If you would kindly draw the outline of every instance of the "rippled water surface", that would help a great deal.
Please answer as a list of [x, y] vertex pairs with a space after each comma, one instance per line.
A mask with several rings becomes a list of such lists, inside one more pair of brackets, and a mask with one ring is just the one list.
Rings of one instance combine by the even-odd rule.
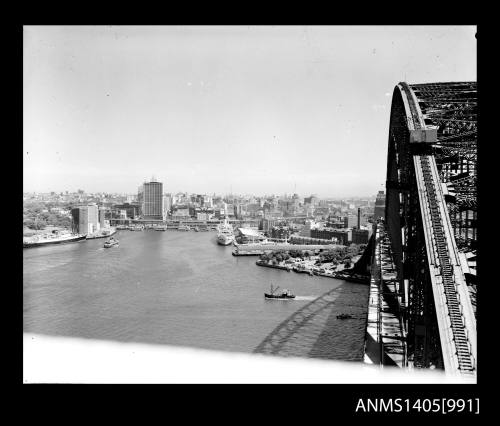
[[[120, 231], [114, 236], [121, 241], [119, 247], [103, 249], [104, 239], [61, 245], [23, 249], [23, 292], [24, 302], [23, 331], [43, 334], [113, 340], [127, 342], [153, 343], [232, 351], [270, 353], [287, 356], [292, 355], [338, 359], [360, 360], [362, 356], [368, 287], [323, 277], [316, 277], [257, 266], [255, 257], [235, 257], [231, 255], [232, 247], [217, 246], [214, 232], [145, 231], [141, 232]], [[263, 294], [271, 284], [290, 289], [298, 296], [294, 301], [265, 300]], [[352, 320], [336, 320], [336, 313], [347, 312], [355, 314]], [[282, 332], [285, 326], [294, 332]]]

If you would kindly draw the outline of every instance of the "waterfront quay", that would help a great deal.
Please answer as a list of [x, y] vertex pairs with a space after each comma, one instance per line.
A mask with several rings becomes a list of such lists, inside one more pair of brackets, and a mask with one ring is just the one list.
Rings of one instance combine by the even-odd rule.
[[[316, 265], [319, 257], [314, 255], [305, 260], [301, 258], [279, 262], [275, 262], [264, 260], [257, 260], [255, 265], [266, 267], [283, 270], [288, 272], [292, 271], [299, 273], [307, 274], [311, 276], [319, 276], [338, 279], [355, 282], [364, 283], [365, 279], [353, 278], [342, 264], [334, 266], [332, 264], [326, 263], [320, 266]], [[353, 260], [356, 262], [360, 256], [356, 256]]]
[[102, 229], [94, 233], [90, 234], [89, 233], [86, 237], [87, 240], [93, 239], [106, 238], [114, 235], [117, 231], [116, 227], [112, 227], [108, 228]]
[[246, 251], [269, 251], [292, 250], [307, 250], [311, 251], [328, 250], [338, 249], [344, 247], [346, 247], [339, 244], [300, 244], [278, 243], [271, 243], [273, 244], [265, 243], [254, 243], [250, 244], [235, 244], [236, 249]]
[[[192, 227], [198, 226], [199, 227], [203, 226], [214, 227], [214, 228], [222, 222], [218, 219], [200, 220], [189, 217], [184, 218], [186, 219], [152, 219], [148, 218], [134, 219], [129, 218], [123, 219], [114, 218], [109, 220], [111, 225], [116, 226], [120, 226], [141, 225], [153, 227], [160, 226], [164, 226], [170, 229], [174, 229], [180, 226], [185, 225]], [[236, 219], [228, 218], [227, 222], [232, 225], [241, 227], [246, 226], [254, 228], [258, 227], [260, 220], [258, 219]]]
[[[350, 256], [339, 263], [338, 261], [322, 259], [321, 253], [326, 250], [330, 251], [346, 249], [345, 246], [335, 244], [321, 245], [307, 245], [283, 243], [275, 243], [264, 242], [260, 243], [234, 244], [236, 248], [232, 252], [232, 256], [260, 256], [259, 260], [256, 261], [256, 265], [281, 270], [307, 274], [311, 276], [321, 276], [359, 283], [368, 284], [368, 277], [359, 273], [354, 269], [350, 269], [351, 264], [355, 264], [361, 258], [361, 254]], [[290, 256], [289, 252], [294, 252], [294, 256]]]
[[318, 251], [325, 250], [338, 249], [346, 246], [334, 244], [324, 244], [326, 245], [314, 244], [309, 245], [301, 244], [277, 243], [253, 243], [249, 244], [235, 244], [235, 251], [237, 251], [236, 256], [239, 251], [244, 252], [259, 252], [282, 251], [290, 250], [309, 251]]

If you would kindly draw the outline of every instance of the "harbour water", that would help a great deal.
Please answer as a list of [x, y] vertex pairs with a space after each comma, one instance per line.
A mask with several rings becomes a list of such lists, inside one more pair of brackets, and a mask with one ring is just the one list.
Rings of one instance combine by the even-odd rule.
[[[232, 246], [219, 246], [214, 232], [145, 231], [140, 232], [118, 231], [114, 236], [120, 243], [118, 247], [104, 249], [102, 239], [23, 250], [23, 328], [25, 332], [128, 342], [161, 344], [228, 351], [270, 353], [286, 356], [294, 355], [358, 361], [362, 360], [369, 287], [324, 277], [314, 277], [255, 265], [256, 257], [235, 257], [231, 255]], [[295, 300], [285, 301], [264, 300], [263, 294], [271, 285], [291, 289], [297, 296]], [[266, 347], [264, 343], [289, 323], [294, 323], [294, 333], [284, 333], [278, 346]], [[354, 319], [337, 321], [335, 314], [342, 312], [355, 313]], [[308, 314], [297, 321], [300, 312]]]

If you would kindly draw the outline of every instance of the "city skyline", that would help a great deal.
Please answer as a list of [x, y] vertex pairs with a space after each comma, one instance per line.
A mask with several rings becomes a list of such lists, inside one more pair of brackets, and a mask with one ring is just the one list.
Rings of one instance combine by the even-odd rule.
[[[349, 195], [342, 197], [320, 197], [315, 193], [304, 194], [290, 193], [284, 193], [280, 194], [276, 193], [261, 194], [255, 193], [221, 193], [209, 192], [203, 193], [197, 192], [181, 191], [172, 192], [164, 191], [164, 195], [203, 195], [211, 197], [253, 197], [258, 198], [279, 197], [292, 197], [296, 195], [300, 198], [304, 199], [310, 196], [316, 196], [320, 199], [325, 200], [333, 200], [337, 201], [344, 200], [367, 199], [375, 199], [378, 194], [365, 194]], [[47, 191], [43, 192], [31, 191], [23, 191], [24, 195], [34, 194], [39, 195], [72, 195], [79, 194], [82, 190], [81, 195], [99, 195], [131, 197], [138, 197], [138, 191], [132, 192], [85, 191], [84, 189], [79, 188], [78, 190], [72, 191], [67, 190], [57, 191]], [[377, 192], [384, 192], [384, 189]]]
[[291, 194], [316, 194], [324, 198], [375, 195], [385, 182], [385, 166], [387, 154], [387, 132], [393, 87], [400, 81], [419, 83], [430, 81], [467, 81], [476, 79], [476, 27], [469, 26], [326, 27], [322, 26], [248, 27], [97, 27], [26, 26], [24, 30], [24, 154], [24, 192], [43, 192], [84, 189], [89, 192], [132, 193], [137, 186], [154, 174], [164, 185], [164, 192]]

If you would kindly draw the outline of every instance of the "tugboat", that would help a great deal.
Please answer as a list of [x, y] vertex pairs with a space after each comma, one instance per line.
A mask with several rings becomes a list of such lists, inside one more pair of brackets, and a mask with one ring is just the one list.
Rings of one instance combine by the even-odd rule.
[[341, 313], [343, 314], [336, 315], [337, 319], [349, 319], [353, 318], [352, 315], [348, 314], [347, 314]]
[[264, 293], [265, 298], [268, 299], [277, 299], [286, 300], [295, 298], [296, 296], [291, 293], [289, 289], [284, 289], [281, 294], [276, 294], [274, 293], [278, 290], [279, 286], [274, 289], [273, 288], [272, 283], [270, 293]]
[[119, 241], [114, 239], [112, 236], [109, 240], [104, 243], [104, 248], [110, 248], [114, 246], [118, 246], [119, 245]]

